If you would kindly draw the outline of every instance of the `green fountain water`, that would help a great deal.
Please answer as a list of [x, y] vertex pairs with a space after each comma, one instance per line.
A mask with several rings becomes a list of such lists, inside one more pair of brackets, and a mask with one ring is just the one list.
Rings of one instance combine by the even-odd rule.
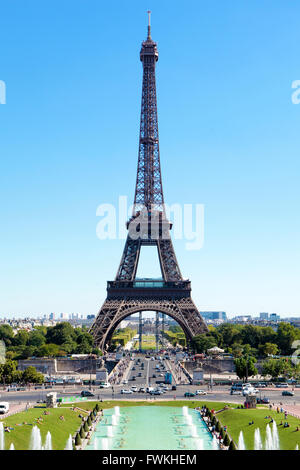
[[137, 407], [124, 407], [119, 410], [111, 409], [104, 410], [104, 416], [102, 421], [98, 425], [86, 449], [87, 450], [134, 450], [138, 449], [147, 450], [175, 450], [179, 449], [192, 450], [202, 449], [213, 450], [213, 440], [204, 423], [198, 411], [190, 409], [188, 411], [178, 407], [146, 406], [139, 406]]

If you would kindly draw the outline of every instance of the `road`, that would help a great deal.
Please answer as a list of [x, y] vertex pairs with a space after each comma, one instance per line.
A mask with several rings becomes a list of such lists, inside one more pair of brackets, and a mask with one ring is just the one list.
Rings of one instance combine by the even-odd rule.
[[[110, 399], [135, 400], [152, 399], [163, 400], [182, 400], [221, 401], [242, 404], [246, 401], [244, 397], [237, 395], [230, 395], [230, 386], [214, 386], [212, 391], [208, 390], [207, 386], [199, 386], [186, 384], [178, 385], [176, 390], [168, 390], [165, 394], [157, 396], [150, 396], [149, 394], [136, 392], [131, 394], [121, 394], [121, 389], [131, 389], [132, 386], [140, 387], [157, 386], [156, 381], [163, 381], [165, 372], [172, 363], [168, 361], [151, 360], [146, 358], [144, 354], [136, 354], [131, 367], [127, 375], [128, 384], [115, 385], [107, 389], [102, 389], [92, 386], [93, 399], [99, 399], [106, 400]], [[40, 400], [45, 400], [47, 394], [51, 391], [57, 391], [57, 397], [61, 398], [69, 396], [79, 396], [82, 390], [89, 390], [89, 386], [73, 386], [67, 387], [58, 387], [51, 390], [46, 389], [15, 392], [8, 392], [0, 391], [0, 401], [7, 401], [11, 403], [35, 403]], [[294, 389], [294, 397], [282, 396], [282, 389], [261, 389], [260, 395], [262, 397], [266, 396], [270, 399], [270, 403], [288, 405], [300, 405], [300, 389]], [[208, 395], [188, 398], [184, 397], [185, 392], [194, 392], [199, 389], [204, 389]], [[160, 366], [160, 371], [155, 367], [161, 363], [164, 364], [165, 370]], [[136, 363], [138, 358], [140, 358], [140, 362]], [[143, 362], [145, 367], [140, 367]]]

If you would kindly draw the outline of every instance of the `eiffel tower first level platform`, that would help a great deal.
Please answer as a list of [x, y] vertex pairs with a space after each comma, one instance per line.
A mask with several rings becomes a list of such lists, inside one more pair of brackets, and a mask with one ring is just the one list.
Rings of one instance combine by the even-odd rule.
[[[98, 347], [103, 351], [107, 348], [114, 331], [121, 321], [132, 314], [144, 311], [160, 312], [173, 318], [182, 328], [188, 341], [196, 335], [207, 332], [207, 327], [191, 298], [191, 281], [183, 279], [175, 254], [170, 234], [173, 225], [167, 220], [164, 203], [160, 163], [155, 73], [155, 66], [158, 59], [157, 44], [151, 39], [150, 18], [149, 13], [148, 35], [146, 40], [142, 44], [140, 59], [143, 64], [143, 78], [138, 163], [135, 194], [132, 216], [127, 224], [128, 234], [120, 264], [114, 281], [107, 281], [107, 297], [90, 330]], [[141, 248], [146, 245], [151, 245], [157, 249], [161, 272], [161, 279], [140, 279], [136, 277]]]

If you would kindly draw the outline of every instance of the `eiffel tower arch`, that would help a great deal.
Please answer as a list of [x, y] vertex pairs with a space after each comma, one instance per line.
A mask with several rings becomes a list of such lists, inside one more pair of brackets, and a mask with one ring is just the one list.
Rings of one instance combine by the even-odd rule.
[[[107, 297], [98, 314], [90, 330], [98, 347], [104, 351], [108, 344], [117, 325], [125, 318], [135, 313], [143, 311], [156, 311], [169, 315], [182, 327], [188, 341], [196, 335], [207, 332], [207, 327], [191, 298], [191, 284], [189, 280], [184, 280], [178, 265], [170, 234], [173, 225], [167, 220], [165, 209], [161, 175], [158, 128], [155, 72], [155, 68], [158, 57], [157, 44], [151, 39], [150, 17], [149, 13], [148, 35], [146, 40], [142, 44], [140, 59], [143, 65], [143, 78], [138, 161], [136, 184], [132, 216], [127, 223], [128, 234], [120, 264], [114, 281], [107, 281]], [[161, 272], [161, 279], [137, 279], [136, 276], [140, 253], [142, 246], [153, 246], [157, 248]]]

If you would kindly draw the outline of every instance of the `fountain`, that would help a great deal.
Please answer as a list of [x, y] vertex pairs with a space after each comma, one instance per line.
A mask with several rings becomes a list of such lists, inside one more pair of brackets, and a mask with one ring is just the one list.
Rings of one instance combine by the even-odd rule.
[[52, 437], [50, 432], [48, 430], [46, 437], [46, 439], [44, 449], [47, 450], [52, 450]]
[[182, 412], [183, 416], [188, 416], [188, 407], [187, 406], [183, 406], [182, 408]]
[[213, 450], [219, 450], [219, 447], [217, 439], [215, 435], [213, 437], [212, 446]]
[[279, 440], [279, 436], [277, 426], [275, 420], [273, 420], [272, 432], [273, 450], [280, 450]]
[[39, 429], [35, 424], [32, 429], [30, 444], [30, 450], [42, 450], [42, 443], [41, 434]]
[[66, 446], [64, 450], [73, 450], [72, 437], [70, 434], [69, 437], [67, 441]]
[[109, 437], [113, 437], [113, 428], [112, 426], [108, 426], [107, 429], [107, 436]]
[[265, 446], [265, 450], [273, 450], [273, 438], [271, 430], [269, 424], [267, 424], [266, 429], [266, 435]]
[[106, 438], [102, 438], [102, 448], [103, 450], [107, 450], [108, 448], [108, 439]]
[[115, 426], [118, 424], [118, 422], [117, 424], [118, 419], [116, 415], [112, 415], [112, 425]]
[[261, 450], [263, 449], [261, 437], [260, 430], [258, 427], [256, 430], [255, 428], [254, 439], [254, 450]]
[[114, 407], [115, 413], [114, 413], [116, 416], [120, 416], [120, 407], [118, 406], [116, 406]]
[[196, 439], [197, 450], [203, 450], [203, 439], [198, 439], [200, 438]]
[[198, 437], [196, 425], [192, 424], [193, 425], [190, 425], [191, 432], [191, 436], [194, 437]]
[[10, 450], [15, 450], [14, 444], [12, 442], [9, 449]]
[[188, 415], [187, 414], [186, 419], [187, 425], [191, 426], [193, 424], [192, 421], [192, 416]]
[[238, 442], [238, 450], [246, 450], [244, 439], [243, 433], [244, 432], [240, 431]]
[[4, 427], [2, 422], [0, 422], [0, 450], [4, 450], [5, 448], [4, 431]]

